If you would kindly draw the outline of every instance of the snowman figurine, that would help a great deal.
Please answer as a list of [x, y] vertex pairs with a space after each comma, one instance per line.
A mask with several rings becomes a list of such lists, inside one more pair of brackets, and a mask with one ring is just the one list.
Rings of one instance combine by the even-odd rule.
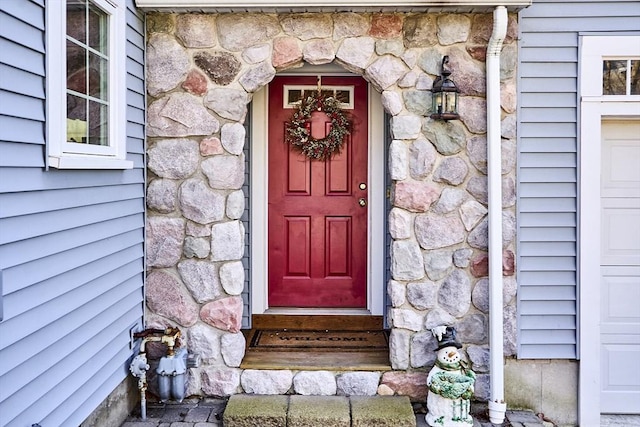
[[468, 427], [473, 426], [473, 420], [469, 413], [470, 409], [470, 400], [474, 392], [475, 373], [464, 366], [458, 350], [463, 346], [456, 339], [456, 332], [454, 328], [449, 326], [440, 326], [431, 330], [438, 343], [435, 365], [429, 373], [427, 379], [428, 390], [427, 401], [427, 408], [428, 412], [425, 418], [428, 425], [432, 427]]

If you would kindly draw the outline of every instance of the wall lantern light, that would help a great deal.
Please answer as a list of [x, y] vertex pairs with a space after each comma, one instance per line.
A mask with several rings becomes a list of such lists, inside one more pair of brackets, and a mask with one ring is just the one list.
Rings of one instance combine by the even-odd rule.
[[441, 72], [441, 76], [436, 77], [433, 84], [432, 91], [432, 113], [430, 117], [435, 120], [442, 120], [446, 121], [459, 119], [458, 108], [459, 90], [453, 81], [449, 77], [451, 72], [446, 66], [449, 61], [449, 56], [444, 56], [442, 61]]

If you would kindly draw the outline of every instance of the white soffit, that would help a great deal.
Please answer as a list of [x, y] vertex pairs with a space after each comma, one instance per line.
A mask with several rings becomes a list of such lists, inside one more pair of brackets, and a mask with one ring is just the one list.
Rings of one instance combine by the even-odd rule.
[[168, 12], [214, 12], [218, 13], [237, 12], [345, 12], [349, 11], [360, 12], [457, 12], [461, 13], [484, 12], [490, 11], [497, 6], [505, 6], [511, 11], [517, 11], [531, 5], [532, 0], [478, 0], [474, 1], [462, 0], [436, 1], [398, 0], [272, 0], [251, 0], [245, 1], [219, 0], [134, 0], [139, 8], [151, 11]]

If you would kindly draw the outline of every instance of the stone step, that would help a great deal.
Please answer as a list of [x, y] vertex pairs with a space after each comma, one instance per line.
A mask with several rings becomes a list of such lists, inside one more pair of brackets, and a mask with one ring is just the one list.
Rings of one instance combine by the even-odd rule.
[[343, 396], [259, 395], [233, 395], [228, 402], [223, 417], [225, 427], [372, 427], [416, 427], [416, 419], [409, 398], [405, 396], [357, 396], [347, 397]]

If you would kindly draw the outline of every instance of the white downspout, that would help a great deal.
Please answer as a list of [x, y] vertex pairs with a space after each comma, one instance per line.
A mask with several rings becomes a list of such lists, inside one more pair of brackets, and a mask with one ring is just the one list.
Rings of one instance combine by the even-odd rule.
[[487, 130], [488, 192], [489, 252], [490, 308], [490, 399], [488, 404], [490, 420], [492, 424], [500, 424], [504, 421], [506, 409], [504, 398], [503, 320], [502, 228], [502, 184], [501, 161], [501, 110], [500, 87], [500, 54], [506, 33], [508, 20], [506, 7], [497, 5], [493, 13], [493, 31], [487, 47], [486, 61], [487, 103]]

